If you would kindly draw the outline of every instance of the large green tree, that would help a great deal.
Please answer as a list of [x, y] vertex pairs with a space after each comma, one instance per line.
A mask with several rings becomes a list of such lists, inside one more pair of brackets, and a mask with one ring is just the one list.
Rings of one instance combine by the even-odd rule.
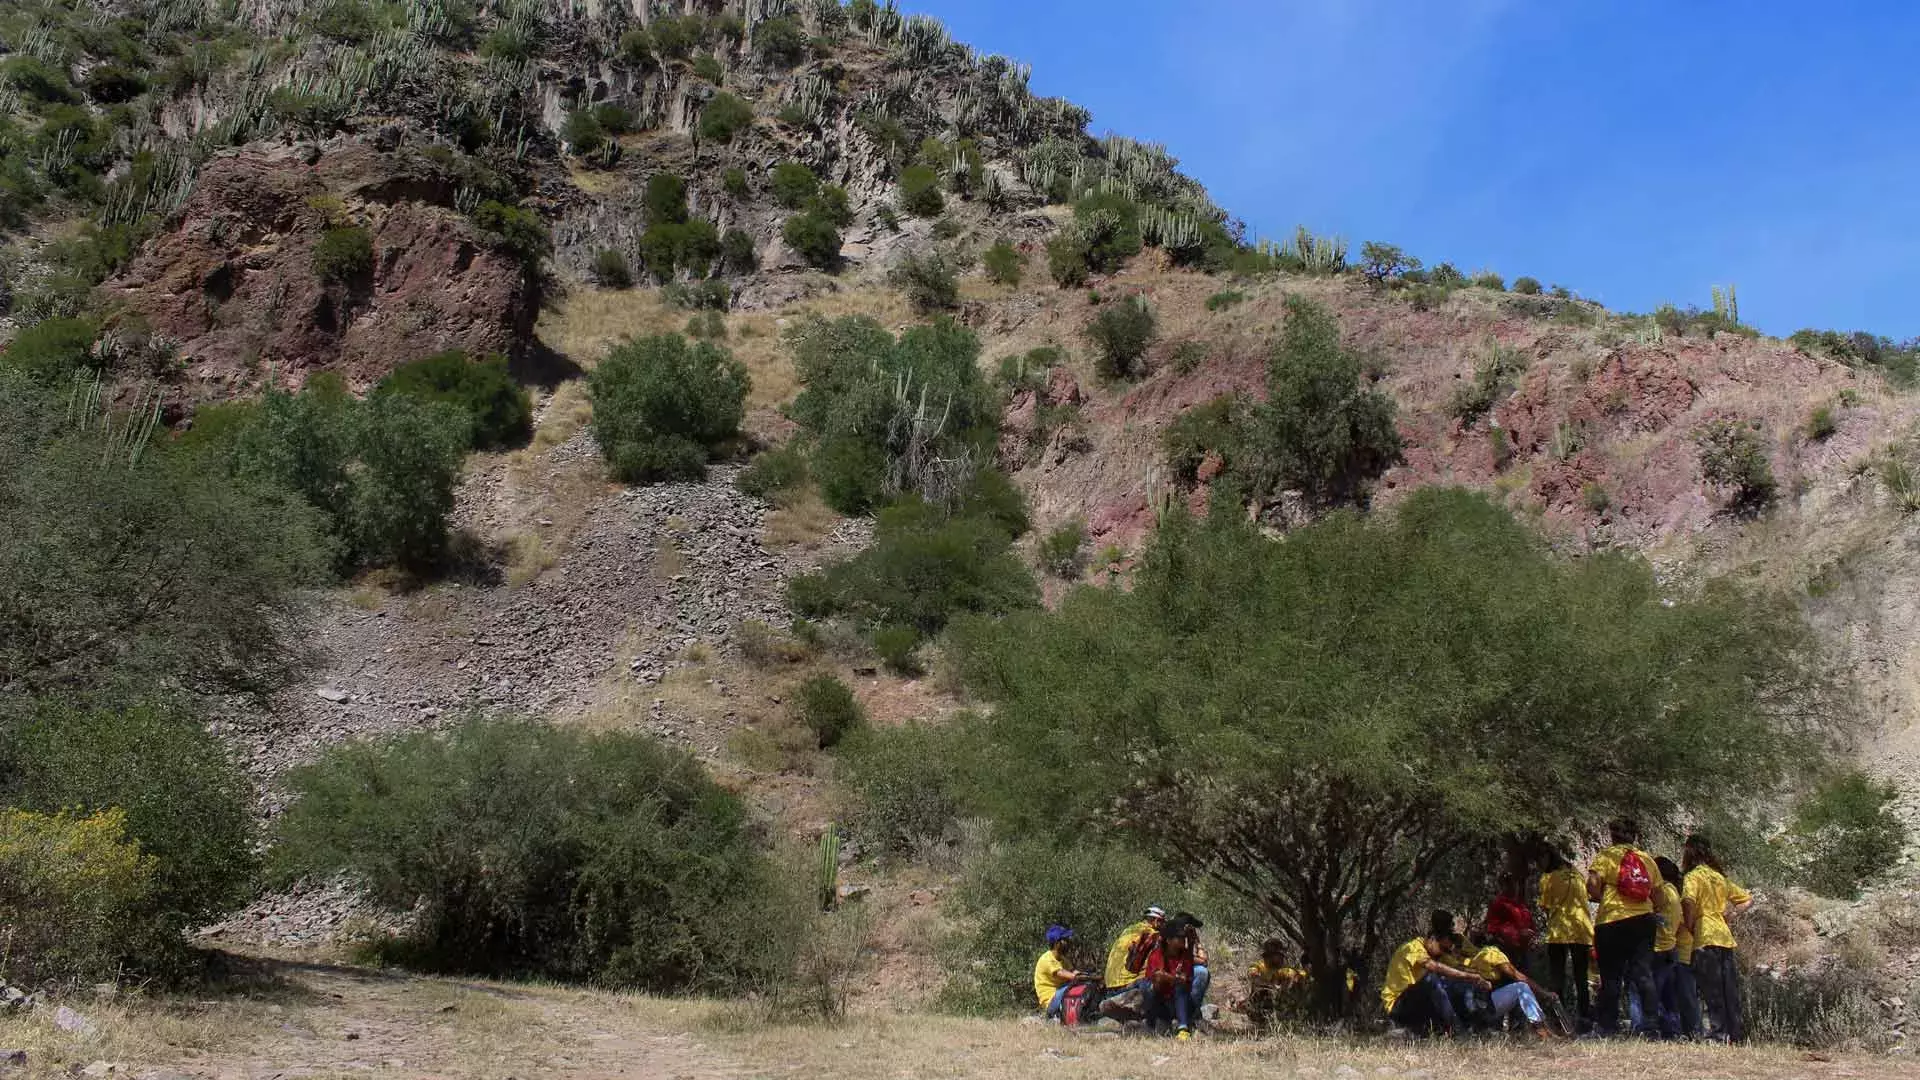
[[981, 804], [1015, 832], [1098, 826], [1143, 845], [1179, 874], [1211, 878], [1258, 909], [1306, 955], [1322, 1013], [1342, 1008], [1346, 967], [1370, 970], [1419, 889], [1498, 837], [1584, 828], [1619, 813], [1657, 820], [1773, 788], [1814, 755], [1833, 717], [1813, 639], [1793, 608], [1717, 586], [1692, 591], [1661, 585], [1646, 562], [1620, 553], [1565, 559], [1495, 503], [1459, 490], [1425, 490], [1385, 515], [1338, 514], [1275, 543], [1226, 514], [1204, 524], [1176, 515], [1164, 523], [1131, 592], [1080, 588], [1056, 610], [957, 623], [951, 635], [964, 677], [989, 703], [959, 745], [991, 748], [975, 759]]

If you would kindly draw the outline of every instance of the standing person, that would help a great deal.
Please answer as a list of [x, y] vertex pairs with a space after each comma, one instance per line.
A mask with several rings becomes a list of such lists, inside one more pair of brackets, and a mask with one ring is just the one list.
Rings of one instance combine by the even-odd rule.
[[[1670, 858], [1661, 855], [1656, 861], [1662, 876], [1662, 911], [1674, 917], [1672, 962], [1666, 970], [1666, 982], [1660, 988], [1663, 998], [1662, 1007], [1673, 1015], [1677, 1037], [1696, 1040], [1701, 1035], [1701, 1014], [1699, 993], [1692, 966], [1693, 938], [1684, 913], [1684, 874]], [[1656, 941], [1656, 965], [1659, 961], [1660, 939]], [[1661, 973], [1656, 966], [1656, 982]]]
[[1490, 932], [1482, 931], [1475, 934], [1473, 940], [1478, 949], [1466, 961], [1464, 969], [1492, 983], [1491, 1005], [1496, 1030], [1515, 1010], [1519, 1011], [1541, 1039], [1552, 1038], [1540, 1001], [1557, 1002], [1557, 994], [1535, 982], [1514, 963]]
[[1592, 1005], [1588, 971], [1589, 956], [1594, 934], [1584, 877], [1564, 853], [1556, 850], [1548, 858], [1548, 870], [1541, 876], [1539, 884], [1540, 905], [1546, 914], [1549, 969], [1549, 982], [1557, 993], [1565, 993], [1569, 970], [1574, 980], [1578, 1022], [1583, 1025], [1591, 1023]]
[[1064, 961], [1067, 947], [1074, 937], [1071, 929], [1055, 924], [1046, 932], [1047, 948], [1036, 960], [1033, 977], [1033, 986], [1039, 1006], [1048, 1019], [1059, 1019], [1066, 990], [1074, 981], [1083, 977], [1081, 973], [1067, 968]]
[[1601, 981], [1595, 1028], [1602, 1035], [1618, 1034], [1624, 989], [1630, 982], [1637, 990], [1643, 1003], [1658, 1003], [1652, 975], [1652, 956], [1658, 927], [1652, 903], [1657, 867], [1653, 857], [1636, 846], [1639, 832], [1634, 822], [1619, 818], [1609, 824], [1610, 846], [1596, 854], [1588, 869], [1587, 882], [1588, 897], [1599, 903], [1594, 934]]
[[1712, 1039], [1740, 1044], [1745, 1038], [1742, 996], [1735, 954], [1737, 943], [1728, 922], [1728, 911], [1743, 912], [1753, 906], [1751, 893], [1726, 878], [1723, 867], [1705, 836], [1697, 834], [1688, 837], [1682, 850], [1686, 870], [1683, 897], [1684, 918], [1693, 940], [1693, 969], [1712, 1024]]
[[1427, 935], [1410, 940], [1398, 949], [1389, 961], [1381, 992], [1383, 1008], [1391, 1023], [1417, 1036], [1439, 1033], [1451, 1039], [1460, 1033], [1461, 1024], [1443, 981], [1451, 979], [1490, 991], [1492, 985], [1479, 975], [1450, 966], [1439, 959], [1458, 947], [1458, 935], [1438, 932], [1437, 917]]
[[1141, 919], [1122, 930], [1110, 948], [1107, 956], [1104, 975], [1105, 992], [1109, 997], [1121, 993], [1137, 983], [1141, 977], [1146, 958], [1155, 938], [1166, 921], [1166, 912], [1160, 906], [1150, 906], [1145, 911]]
[[1194, 966], [1189, 937], [1183, 933], [1163, 933], [1146, 962], [1144, 978], [1147, 990], [1146, 1018], [1150, 1027], [1159, 1030], [1172, 1022], [1176, 1039], [1190, 1040], [1195, 1010], [1192, 1000]]

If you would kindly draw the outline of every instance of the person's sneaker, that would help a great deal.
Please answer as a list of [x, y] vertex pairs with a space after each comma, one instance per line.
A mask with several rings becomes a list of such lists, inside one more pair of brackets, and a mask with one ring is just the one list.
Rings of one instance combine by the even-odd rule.
[[1175, 1037], [1176, 1041], [1190, 1041], [1192, 1037], [1192, 1033], [1189, 1029], [1182, 1028], [1176, 1032]]

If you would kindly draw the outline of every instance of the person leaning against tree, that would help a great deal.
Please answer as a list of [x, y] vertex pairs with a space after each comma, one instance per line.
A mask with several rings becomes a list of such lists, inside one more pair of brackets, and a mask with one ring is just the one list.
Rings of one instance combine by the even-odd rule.
[[1590, 863], [1587, 879], [1588, 896], [1598, 903], [1594, 935], [1601, 980], [1595, 1027], [1600, 1034], [1617, 1034], [1625, 988], [1631, 982], [1645, 1003], [1659, 1002], [1652, 971], [1653, 953], [1658, 927], [1653, 905], [1653, 892], [1658, 873], [1654, 857], [1637, 847], [1638, 828], [1631, 820], [1620, 819], [1609, 823], [1610, 845], [1599, 852]]
[[1742, 913], [1752, 906], [1752, 894], [1726, 877], [1722, 866], [1706, 837], [1697, 834], [1687, 837], [1683, 850], [1685, 881], [1683, 896], [1684, 919], [1693, 940], [1693, 971], [1712, 1026], [1712, 1039], [1736, 1043], [1744, 1041], [1743, 1002], [1735, 953], [1737, 943], [1727, 919], [1729, 910]]

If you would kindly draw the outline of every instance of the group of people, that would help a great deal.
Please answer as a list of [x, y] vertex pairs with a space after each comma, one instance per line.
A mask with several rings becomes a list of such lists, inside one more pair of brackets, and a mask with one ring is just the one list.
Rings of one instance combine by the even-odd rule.
[[[1456, 1034], [1479, 1026], [1504, 1024], [1515, 1011], [1545, 1037], [1553, 1032], [1542, 1004], [1559, 1009], [1570, 987], [1576, 1007], [1568, 1026], [1603, 1037], [1630, 1032], [1642, 1036], [1743, 1042], [1745, 1035], [1734, 935], [1728, 918], [1751, 907], [1752, 894], [1729, 879], [1708, 838], [1696, 834], [1685, 839], [1681, 865], [1643, 850], [1635, 824], [1618, 820], [1609, 825], [1610, 841], [1581, 871], [1563, 852], [1554, 852], [1538, 881], [1538, 904], [1546, 916], [1544, 985], [1530, 974], [1540, 937], [1524, 893], [1523, 874], [1508, 875], [1469, 951], [1451, 912], [1435, 912], [1426, 934], [1403, 945], [1391, 959], [1382, 989], [1382, 1004], [1392, 1024], [1416, 1034]], [[1598, 995], [1591, 990], [1590, 959], [1598, 974]]]
[[1073, 937], [1072, 929], [1055, 924], [1047, 933], [1047, 950], [1035, 961], [1034, 991], [1041, 1010], [1049, 1018], [1072, 1022], [1096, 1013], [1121, 1021], [1140, 1020], [1151, 1030], [1170, 1032], [1176, 1039], [1189, 1039], [1202, 1014], [1211, 980], [1206, 951], [1200, 941], [1201, 919], [1183, 911], [1170, 917], [1160, 906], [1152, 906], [1134, 923], [1124, 929], [1109, 948], [1104, 972], [1080, 972], [1066, 967], [1066, 954]]
[[[1688, 836], [1679, 863], [1643, 850], [1635, 823], [1622, 820], [1609, 824], [1610, 842], [1580, 870], [1563, 851], [1550, 851], [1534, 897], [1527, 896], [1528, 865], [1506, 875], [1482, 922], [1466, 934], [1452, 912], [1434, 911], [1425, 932], [1392, 952], [1381, 988], [1381, 1005], [1392, 1026], [1412, 1034], [1450, 1036], [1520, 1026], [1546, 1039], [1576, 1032], [1740, 1042], [1745, 1036], [1731, 916], [1752, 906], [1752, 895], [1729, 879], [1706, 836]], [[1198, 919], [1184, 911], [1171, 917], [1157, 905], [1120, 933], [1108, 951], [1104, 972], [1076, 971], [1066, 963], [1074, 933], [1066, 926], [1052, 926], [1032, 976], [1037, 1003], [1046, 1016], [1072, 1023], [1100, 1014], [1188, 1038], [1200, 1020], [1211, 980]], [[1284, 943], [1270, 939], [1248, 973], [1247, 1014], [1258, 1024], [1271, 1020], [1304, 994], [1306, 972], [1290, 965]], [[1545, 914], [1543, 935], [1530, 900]], [[1358, 981], [1348, 972], [1349, 994]], [[1597, 995], [1589, 976], [1598, 973]]]

